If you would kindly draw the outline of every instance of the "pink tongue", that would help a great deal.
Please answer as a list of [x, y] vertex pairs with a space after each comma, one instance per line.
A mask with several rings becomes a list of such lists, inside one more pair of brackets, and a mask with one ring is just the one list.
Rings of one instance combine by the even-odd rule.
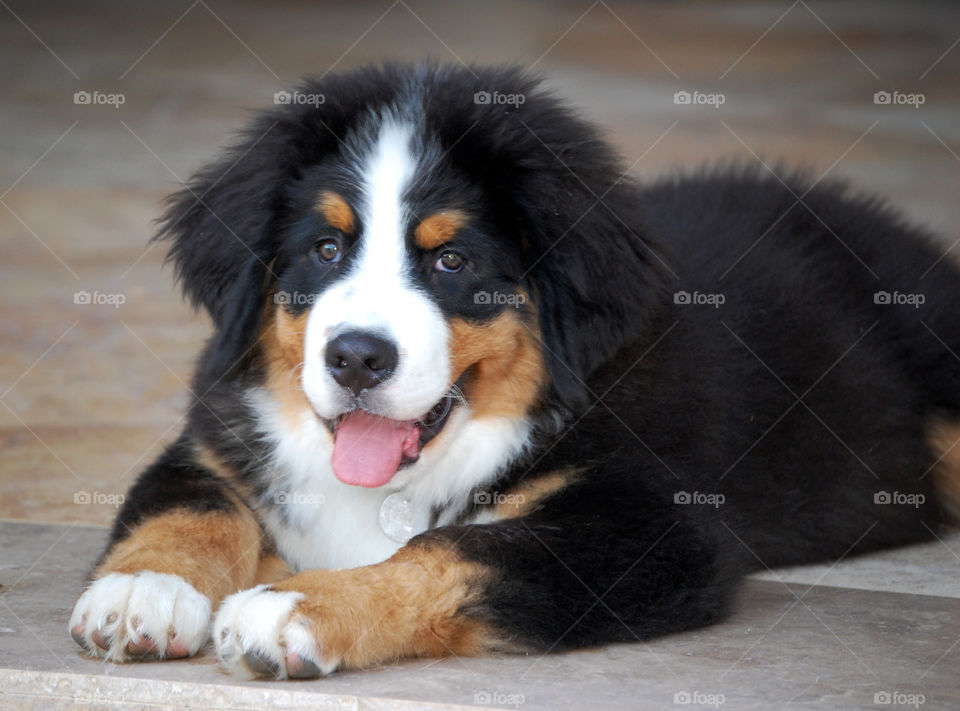
[[414, 421], [397, 421], [373, 415], [360, 410], [347, 414], [336, 428], [332, 461], [333, 470], [338, 479], [347, 484], [368, 487], [379, 487], [389, 482], [396, 473], [404, 455], [415, 460], [419, 455], [419, 428]]

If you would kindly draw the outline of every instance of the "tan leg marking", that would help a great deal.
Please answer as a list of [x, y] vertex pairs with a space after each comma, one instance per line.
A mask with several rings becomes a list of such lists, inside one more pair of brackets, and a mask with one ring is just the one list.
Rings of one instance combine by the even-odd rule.
[[233, 514], [210, 513], [200, 514], [184, 511], [173, 511], [148, 519], [132, 531], [128, 538], [114, 545], [95, 573], [96, 579], [112, 572], [132, 574], [145, 570], [180, 576], [209, 599], [214, 607], [223, 597], [253, 584], [260, 556], [261, 542], [261, 529], [253, 514], [246, 509]]
[[252, 585], [277, 583], [290, 577], [294, 574], [293, 570], [285, 560], [277, 555], [265, 554], [259, 560], [254, 579]]
[[459, 559], [455, 552], [439, 546], [406, 546], [386, 562], [361, 568], [336, 571], [306, 571], [273, 586], [276, 591], [297, 591], [307, 596], [296, 605], [293, 617], [306, 620], [322, 654], [328, 658], [339, 658], [346, 667], [361, 668], [381, 662], [412, 656], [476, 655], [488, 650], [506, 647], [495, 633], [480, 621], [462, 614], [462, 608], [476, 599], [480, 586], [490, 573], [485, 567]]

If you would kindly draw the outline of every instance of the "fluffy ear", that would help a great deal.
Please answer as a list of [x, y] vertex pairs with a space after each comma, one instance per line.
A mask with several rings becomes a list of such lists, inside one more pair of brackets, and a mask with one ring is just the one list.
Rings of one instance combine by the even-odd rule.
[[353, 76], [331, 76], [323, 82], [307, 81], [296, 89], [301, 93], [341, 97], [339, 101], [318, 105], [305, 104], [287, 105], [257, 114], [238, 142], [226, 150], [217, 161], [199, 171], [182, 190], [170, 197], [156, 238], [172, 242], [168, 258], [175, 263], [177, 276], [185, 294], [195, 306], [202, 306], [209, 312], [218, 327], [223, 326], [227, 309], [226, 296], [251, 257], [266, 266], [277, 250], [285, 191], [305, 166], [318, 162], [336, 150], [363, 96], [347, 92]]
[[168, 258], [175, 263], [177, 277], [185, 294], [196, 307], [202, 306], [209, 312], [218, 328], [224, 325], [229, 306], [227, 296], [247, 263], [253, 258], [266, 264], [274, 250], [271, 235], [282, 191], [288, 181], [288, 172], [295, 166], [290, 163], [291, 132], [287, 122], [277, 116], [266, 114], [258, 117], [239, 143], [226, 151], [219, 160], [198, 172], [184, 189], [170, 197], [156, 239], [166, 239], [172, 242]]
[[515, 191], [525, 230], [528, 276], [536, 292], [539, 323], [544, 343], [544, 356], [555, 392], [564, 406], [576, 410], [594, 401], [585, 381], [624, 346], [645, 337], [651, 315], [662, 298], [665, 271], [655, 251], [657, 246], [644, 240], [639, 192], [623, 175], [624, 168], [592, 128], [547, 99], [540, 111], [531, 101], [532, 114], [524, 119], [530, 134], [536, 136]]
[[[538, 79], [515, 67], [488, 69], [474, 67], [472, 71], [452, 69], [434, 79], [442, 86], [426, 95], [427, 114], [440, 117], [431, 124], [455, 166], [481, 184], [503, 233], [517, 236], [526, 267], [525, 278], [534, 293], [544, 345], [543, 353], [557, 404], [576, 411], [592, 400], [586, 380], [624, 345], [643, 336], [664, 284], [654, 246], [644, 242], [638, 191], [623, 178], [624, 168], [594, 128], [574, 114], [539, 85]], [[493, 91], [514, 100], [505, 105], [489, 99]]]
[[344, 135], [363, 109], [370, 103], [388, 104], [404, 76], [399, 65], [387, 71], [363, 70], [304, 81], [294, 92], [324, 98], [321, 102], [290, 103], [259, 113], [238, 142], [222, 154], [221, 158], [196, 174], [185, 188], [171, 197], [166, 213], [161, 217], [158, 238], [172, 242], [169, 257], [175, 264], [178, 278], [192, 304], [206, 308], [218, 326], [223, 326], [226, 296], [249, 258], [256, 257], [266, 264], [277, 251], [285, 190], [307, 165], [311, 165], [338, 150]]
[[603, 199], [611, 211], [597, 203], [593, 193], [579, 183], [560, 180], [548, 193], [542, 184], [538, 192], [541, 202], [530, 203], [529, 254], [534, 263], [528, 274], [536, 294], [539, 324], [544, 344], [544, 356], [553, 387], [562, 404], [575, 411], [589, 405], [600, 393], [591, 394], [586, 384], [591, 375], [627, 344], [641, 339], [659, 300], [663, 279], [648, 246], [642, 240], [632, 191], [615, 189]]
[[261, 331], [260, 326], [271, 279], [270, 270], [272, 263], [267, 261], [268, 255], [254, 254], [246, 260], [224, 295], [221, 322], [201, 366], [211, 379], [227, 378], [244, 363]]

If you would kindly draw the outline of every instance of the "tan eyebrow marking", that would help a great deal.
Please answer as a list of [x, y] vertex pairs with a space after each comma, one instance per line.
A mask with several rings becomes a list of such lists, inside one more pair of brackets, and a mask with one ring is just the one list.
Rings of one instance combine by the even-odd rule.
[[342, 196], [326, 189], [321, 193], [316, 207], [330, 225], [345, 233], [352, 233], [355, 226], [355, 218], [352, 209]]
[[414, 233], [416, 243], [421, 249], [428, 250], [433, 249], [444, 244], [453, 238], [454, 234], [467, 223], [467, 216], [462, 210], [450, 210], [435, 213], [422, 221], [417, 227]]

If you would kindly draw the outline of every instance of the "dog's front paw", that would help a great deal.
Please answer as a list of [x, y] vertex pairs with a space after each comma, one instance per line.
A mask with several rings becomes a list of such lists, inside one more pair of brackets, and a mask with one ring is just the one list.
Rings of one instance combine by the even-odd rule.
[[214, 624], [213, 637], [218, 656], [223, 665], [230, 673], [244, 677], [266, 676], [278, 679], [295, 678], [309, 678], [332, 673], [340, 666], [340, 660], [324, 653], [311, 632], [309, 621], [296, 613], [297, 604], [305, 597], [301, 592], [278, 592], [263, 584], [254, 588], [237, 593], [225, 599], [217, 613]]
[[74, 640], [92, 654], [119, 662], [145, 657], [162, 658], [180, 658], [194, 655], [208, 639], [211, 614], [211, 602], [179, 576], [148, 571], [142, 571], [135, 574], [112, 573], [94, 581], [81, 596], [76, 604], [69, 623], [70, 633]]

